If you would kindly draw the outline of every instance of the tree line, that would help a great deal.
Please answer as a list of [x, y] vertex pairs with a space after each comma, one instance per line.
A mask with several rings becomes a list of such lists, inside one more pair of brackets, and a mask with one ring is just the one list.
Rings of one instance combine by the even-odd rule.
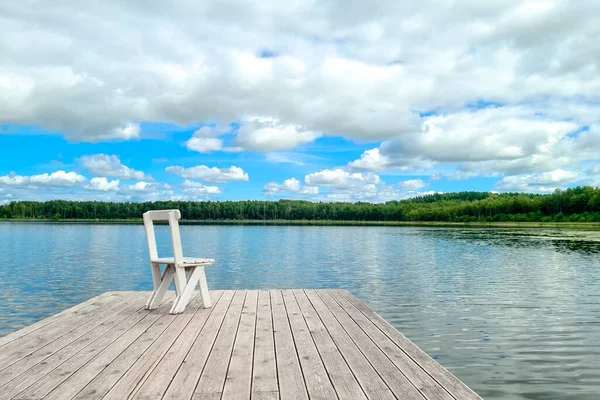
[[465, 192], [432, 194], [405, 200], [376, 204], [364, 202], [350, 203], [338, 202], [334, 203], [293, 200], [265, 201], [162, 201], [139, 203], [119, 203], [88, 201], [73, 201], [55, 200], [43, 202], [16, 201], [0, 206], [0, 219], [65, 220], [127, 220], [140, 219], [144, 211], [156, 209], [181, 209], [183, 219], [192, 220], [313, 220], [336, 221], [428, 221], [451, 222], [600, 222], [600, 189], [587, 186], [560, 190], [547, 195], [515, 193]]

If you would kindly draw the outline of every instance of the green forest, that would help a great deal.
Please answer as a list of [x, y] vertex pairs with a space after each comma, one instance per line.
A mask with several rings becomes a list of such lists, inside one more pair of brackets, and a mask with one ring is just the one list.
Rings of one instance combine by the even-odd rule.
[[16, 201], [0, 206], [0, 219], [45, 220], [140, 220], [144, 211], [155, 209], [180, 209], [184, 220], [250, 220], [362, 221], [420, 221], [453, 222], [600, 222], [600, 188], [586, 187], [576, 187], [544, 195], [515, 193], [463, 192], [428, 195], [405, 200], [376, 204], [364, 202], [350, 203], [313, 202], [296, 200], [262, 201], [202, 201], [198, 202], [180, 201], [163, 201], [140, 203], [118, 203], [87, 201], [69, 201], [57, 200], [42, 202]]

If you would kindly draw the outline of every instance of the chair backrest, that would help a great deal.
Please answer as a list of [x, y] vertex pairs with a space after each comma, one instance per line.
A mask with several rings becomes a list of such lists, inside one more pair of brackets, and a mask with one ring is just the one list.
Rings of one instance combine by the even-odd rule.
[[181, 263], [183, 258], [181, 241], [178, 221], [181, 217], [180, 211], [176, 209], [171, 210], [156, 210], [148, 211], [143, 214], [144, 223], [147, 239], [150, 259], [153, 260], [158, 258], [158, 254], [153, 221], [168, 221], [171, 235], [174, 260], [176, 264]]

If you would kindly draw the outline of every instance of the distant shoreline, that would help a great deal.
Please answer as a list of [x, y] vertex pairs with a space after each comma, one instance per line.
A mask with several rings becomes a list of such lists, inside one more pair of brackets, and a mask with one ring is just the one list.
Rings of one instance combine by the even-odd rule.
[[[391, 226], [408, 227], [412, 226], [433, 227], [471, 227], [518, 228], [556, 228], [600, 230], [600, 223], [592, 222], [451, 222], [429, 221], [347, 221], [325, 220], [181, 220], [180, 225], [238, 225], [261, 226]], [[73, 224], [143, 224], [142, 218], [138, 219], [57, 219], [0, 219], [1, 222], [38, 223]]]

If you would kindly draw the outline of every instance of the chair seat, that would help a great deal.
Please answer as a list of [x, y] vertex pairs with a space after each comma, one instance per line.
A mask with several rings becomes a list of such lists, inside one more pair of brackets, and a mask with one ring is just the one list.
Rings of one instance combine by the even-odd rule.
[[[206, 266], [214, 263], [214, 259], [203, 258], [189, 257], [183, 257], [182, 264], [178, 265], [180, 267], [187, 267], [203, 265]], [[165, 257], [163, 258], [151, 259], [151, 263], [166, 264], [174, 264], [174, 257]]]

